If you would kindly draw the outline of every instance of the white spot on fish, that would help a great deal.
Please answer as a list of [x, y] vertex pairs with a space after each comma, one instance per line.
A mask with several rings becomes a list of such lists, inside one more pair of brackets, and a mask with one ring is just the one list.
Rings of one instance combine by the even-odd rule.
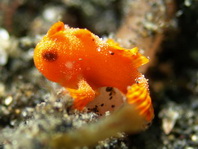
[[67, 61], [65, 65], [68, 69], [72, 69], [73, 67], [73, 63], [69, 61], [68, 62]]
[[100, 46], [98, 49], [97, 47], [97, 51], [100, 52], [101, 50]]

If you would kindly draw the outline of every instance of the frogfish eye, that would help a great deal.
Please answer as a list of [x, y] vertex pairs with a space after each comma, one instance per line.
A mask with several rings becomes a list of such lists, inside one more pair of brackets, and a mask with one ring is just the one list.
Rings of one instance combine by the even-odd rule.
[[47, 61], [52, 62], [57, 60], [58, 56], [57, 52], [53, 51], [44, 51], [42, 54], [43, 59]]

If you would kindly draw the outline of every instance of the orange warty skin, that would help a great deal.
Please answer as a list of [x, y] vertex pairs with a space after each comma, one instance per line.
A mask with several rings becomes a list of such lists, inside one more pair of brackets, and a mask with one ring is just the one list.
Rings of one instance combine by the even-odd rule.
[[[50, 28], [48, 32], [43, 38], [37, 45], [34, 52], [34, 62], [39, 71], [48, 79], [54, 82], [56, 82], [68, 89], [71, 95], [75, 99], [74, 103], [74, 107], [80, 110], [84, 108], [86, 104], [95, 98], [98, 89], [102, 87], [114, 87], [119, 89], [122, 93], [127, 94], [127, 88], [132, 85], [137, 83], [137, 78], [142, 77], [142, 74], [138, 72], [137, 68], [148, 62], [148, 59], [140, 54], [136, 48], [129, 50], [122, 48], [116, 43], [112, 39], [104, 41], [86, 29], [72, 28], [66, 26], [61, 22], [57, 22]], [[147, 85], [147, 82], [144, 83]]]

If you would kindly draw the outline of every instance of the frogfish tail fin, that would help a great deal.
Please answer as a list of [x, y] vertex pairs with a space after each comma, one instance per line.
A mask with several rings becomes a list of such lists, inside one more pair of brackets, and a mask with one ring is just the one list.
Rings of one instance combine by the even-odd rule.
[[145, 118], [147, 122], [151, 122], [154, 117], [154, 111], [152, 105], [152, 103], [149, 91], [148, 86], [147, 80], [145, 79], [143, 75], [136, 80], [137, 83], [136, 83], [129, 87], [126, 95], [127, 99], [127, 103], [135, 105], [137, 110], [138, 110], [140, 115], [144, 117], [146, 117]]

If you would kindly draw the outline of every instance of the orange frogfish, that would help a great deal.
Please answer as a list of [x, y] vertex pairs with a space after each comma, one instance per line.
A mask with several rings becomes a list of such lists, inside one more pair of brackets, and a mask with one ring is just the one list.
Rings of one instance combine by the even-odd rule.
[[126, 98], [126, 102], [130, 104], [137, 104], [137, 109], [139, 109], [141, 115], [145, 116], [145, 120], [151, 121], [154, 115], [147, 81], [143, 75], [138, 70], [139, 66], [146, 64], [149, 60], [144, 56], [138, 52], [138, 48], [128, 49], [120, 47], [118, 43], [115, 42], [111, 39], [103, 40], [86, 29], [72, 28], [61, 22], [57, 22], [52, 26], [44, 37], [37, 45], [34, 51], [34, 62], [38, 70], [48, 79], [61, 85], [67, 89], [70, 94], [74, 99], [74, 108], [80, 110], [81, 110], [98, 95], [98, 90], [102, 87], [110, 87], [117, 88]]

